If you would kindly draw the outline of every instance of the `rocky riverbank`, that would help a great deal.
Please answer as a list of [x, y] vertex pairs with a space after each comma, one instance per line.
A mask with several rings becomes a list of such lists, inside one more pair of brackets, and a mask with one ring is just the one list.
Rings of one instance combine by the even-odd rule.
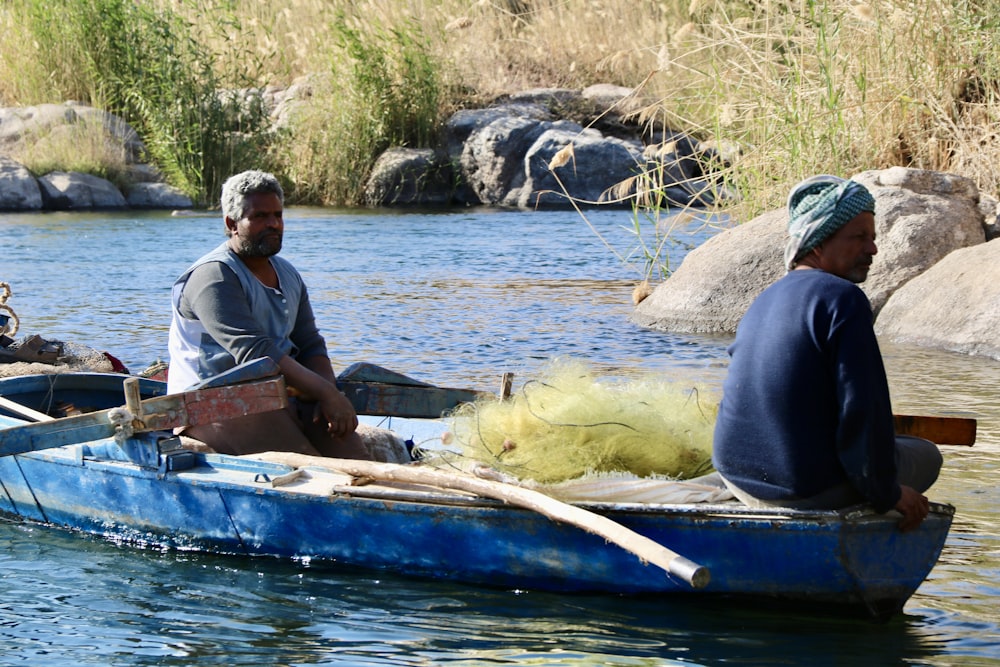
[[[638, 123], [636, 113], [643, 103], [632, 89], [598, 84], [584, 90], [536, 89], [505, 97], [486, 108], [459, 110], [445, 122], [440, 146], [425, 148], [390, 147], [377, 161], [365, 187], [365, 203], [370, 206], [485, 206], [529, 209], [586, 206], [631, 206], [635, 197], [653, 191], [662, 193], [661, 206], [700, 206], [730, 196], [706, 166], [724, 167], [728, 153], [713, 142], [699, 141], [686, 132]], [[0, 157], [0, 182], [0, 210], [58, 210], [136, 208], [187, 208], [193, 205], [184, 194], [165, 183], [153, 167], [144, 163], [146, 152], [142, 139], [123, 119], [88, 106], [71, 103], [0, 109]], [[93, 175], [59, 171], [37, 176], [9, 156], [27, 143], [43, 145], [83, 124], [102, 128], [106, 141], [119, 147], [127, 162], [129, 184], [121, 188]], [[241, 95], [258, 98], [268, 110], [274, 129], [288, 127], [289, 118], [311, 98], [307, 80], [286, 88], [243, 91]]]

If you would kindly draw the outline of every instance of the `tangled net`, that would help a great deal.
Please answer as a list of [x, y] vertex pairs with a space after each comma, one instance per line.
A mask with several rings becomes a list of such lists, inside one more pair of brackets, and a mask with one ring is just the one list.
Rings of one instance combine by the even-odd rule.
[[619, 383], [599, 381], [585, 363], [565, 360], [551, 362], [542, 379], [527, 382], [510, 400], [483, 399], [460, 407], [450, 417], [451, 432], [443, 439], [467, 464], [485, 464], [517, 479], [549, 484], [582, 477], [612, 473], [629, 473], [641, 477], [688, 479], [711, 472], [711, 442], [719, 399], [705, 390], [662, 381], [644, 380]]

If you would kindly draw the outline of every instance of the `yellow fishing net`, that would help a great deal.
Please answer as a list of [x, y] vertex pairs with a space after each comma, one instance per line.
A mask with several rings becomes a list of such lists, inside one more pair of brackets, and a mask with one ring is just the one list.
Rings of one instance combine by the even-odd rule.
[[548, 484], [599, 473], [628, 472], [642, 477], [663, 476], [675, 479], [687, 479], [711, 472], [711, 442], [719, 398], [703, 388], [655, 380], [608, 381], [597, 378], [586, 364], [571, 359], [551, 362], [540, 379], [529, 381], [506, 402], [490, 397], [460, 407], [450, 417], [450, 431], [445, 437], [446, 444], [466, 459], [488, 465], [518, 479]]

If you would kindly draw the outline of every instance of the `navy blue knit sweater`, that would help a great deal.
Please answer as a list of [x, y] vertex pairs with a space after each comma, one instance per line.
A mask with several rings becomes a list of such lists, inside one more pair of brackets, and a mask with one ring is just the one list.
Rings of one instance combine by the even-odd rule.
[[794, 270], [761, 293], [743, 318], [729, 352], [732, 358], [715, 429], [713, 458], [715, 467], [728, 479], [753, 496], [763, 500], [807, 498], [848, 480], [880, 513], [892, 508], [901, 496], [896, 473], [893, 418], [887, 381], [874, 330], [871, 306], [864, 292], [853, 283], [820, 270]]

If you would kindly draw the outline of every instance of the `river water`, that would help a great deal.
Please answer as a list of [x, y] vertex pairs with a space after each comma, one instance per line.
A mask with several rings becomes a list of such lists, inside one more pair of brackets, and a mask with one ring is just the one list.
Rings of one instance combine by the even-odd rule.
[[[349, 569], [173, 552], [145, 551], [31, 525], [0, 522], [0, 664], [133, 665], [249, 664], [454, 665], [1000, 665], [1000, 361], [898, 346], [882, 342], [896, 411], [917, 414], [959, 413], [979, 419], [979, 440], [973, 448], [947, 447], [945, 468], [930, 497], [957, 506], [956, 520], [941, 560], [902, 614], [885, 625], [729, 605], [481, 589]], [[439, 385], [497, 390], [503, 372], [515, 373], [515, 385], [536, 375], [555, 357], [588, 361], [600, 374], [625, 379], [653, 374], [719, 387], [725, 372], [727, 337], [672, 335], [640, 329], [629, 322], [631, 289], [640, 275], [641, 261], [623, 262], [635, 245], [630, 214], [622, 211], [587, 214], [474, 210], [414, 213], [293, 209], [287, 211], [284, 254], [303, 272], [336, 368], [366, 360]], [[218, 214], [0, 214], [0, 281], [10, 283], [22, 334], [73, 342], [111, 352], [136, 373], [166, 354], [170, 284], [189, 263], [224, 238]], [[694, 225], [676, 230], [670, 258], [676, 267], [687, 250], [715, 232], [712, 226]]]

